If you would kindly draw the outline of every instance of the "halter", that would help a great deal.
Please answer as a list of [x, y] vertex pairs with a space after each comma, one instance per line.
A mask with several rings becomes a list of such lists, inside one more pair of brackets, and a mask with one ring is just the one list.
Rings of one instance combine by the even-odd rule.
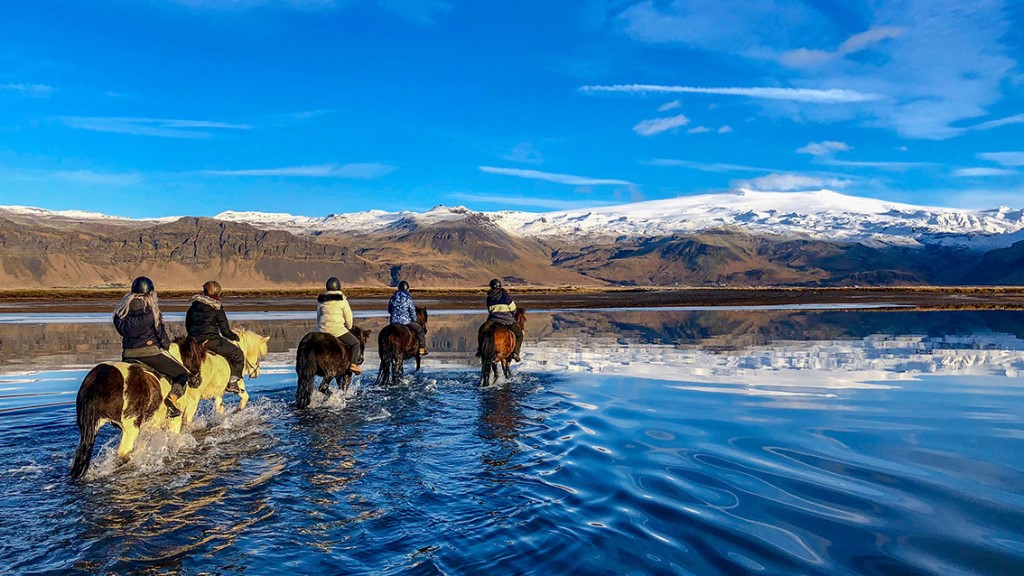
[[[257, 358], [255, 362], [250, 362], [248, 358], [245, 358], [245, 367], [248, 373], [249, 377], [254, 379], [258, 377], [258, 372], [260, 368], [260, 358]], [[243, 351], [243, 357], [244, 355], [244, 349]]]

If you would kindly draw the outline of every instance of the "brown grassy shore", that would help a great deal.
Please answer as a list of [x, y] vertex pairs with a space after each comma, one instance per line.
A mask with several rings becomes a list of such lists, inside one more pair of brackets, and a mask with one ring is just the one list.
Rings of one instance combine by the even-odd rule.
[[[688, 306], [793, 305], [810, 304], [885, 304], [913, 307], [920, 310], [1024, 310], [1024, 287], [896, 287], [820, 288], [753, 287], [749, 288], [644, 288], [544, 287], [523, 286], [509, 288], [519, 304], [528, 308], [581, 308]], [[53, 288], [0, 290], [0, 312], [84, 312], [109, 311], [126, 290], [120, 289]], [[300, 310], [315, 307], [315, 298], [320, 289], [312, 288], [297, 289], [225, 290], [225, 304], [232, 310]], [[413, 292], [418, 301], [433, 307], [482, 307], [485, 290], [477, 288], [423, 288]], [[384, 287], [350, 287], [345, 289], [346, 294], [361, 305], [384, 306], [393, 289]], [[170, 311], [184, 310], [193, 291], [160, 291], [163, 308]]]

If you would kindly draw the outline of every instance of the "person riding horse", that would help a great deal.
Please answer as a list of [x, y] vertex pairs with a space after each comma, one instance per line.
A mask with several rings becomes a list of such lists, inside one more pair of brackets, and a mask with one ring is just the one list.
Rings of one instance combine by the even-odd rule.
[[341, 290], [341, 284], [339, 279], [331, 276], [326, 283], [326, 291], [318, 296], [317, 318], [318, 324], [317, 331], [332, 334], [351, 349], [351, 364], [349, 369], [355, 374], [361, 374], [362, 370], [356, 363], [361, 356], [361, 345], [359, 340], [351, 331], [353, 324], [353, 316], [350, 304]]
[[167, 352], [171, 345], [159, 306], [158, 299], [153, 281], [141, 275], [132, 281], [131, 290], [120, 302], [113, 315], [113, 325], [122, 339], [122, 360], [126, 362], [138, 362], [148, 366], [158, 373], [166, 376], [171, 383], [170, 393], [164, 400], [168, 417], [175, 418], [182, 416], [177, 400], [185, 394], [185, 386], [192, 375], [181, 363]]
[[425, 356], [429, 354], [425, 349], [425, 328], [416, 321], [416, 307], [411, 296], [409, 284], [403, 280], [397, 285], [397, 290], [389, 301], [388, 308], [390, 316], [390, 324], [399, 324], [408, 326], [417, 335], [419, 343], [419, 356]]
[[230, 376], [225, 392], [239, 394], [241, 391], [237, 383], [241, 380], [245, 361], [244, 354], [239, 346], [227, 340], [238, 342], [239, 336], [230, 329], [221, 301], [221, 285], [215, 281], [209, 281], [203, 284], [203, 293], [195, 295], [190, 299], [190, 306], [186, 314], [185, 325], [188, 336], [204, 344], [207, 350], [221, 356], [229, 362]]
[[[493, 321], [508, 327], [516, 335], [516, 341], [512, 357], [516, 362], [521, 361], [520, 353], [524, 336], [522, 330], [515, 321], [516, 304], [508, 293], [503, 287], [499, 279], [495, 278], [490, 281], [486, 304], [489, 314], [487, 321]], [[479, 347], [475, 356], [480, 357]]]

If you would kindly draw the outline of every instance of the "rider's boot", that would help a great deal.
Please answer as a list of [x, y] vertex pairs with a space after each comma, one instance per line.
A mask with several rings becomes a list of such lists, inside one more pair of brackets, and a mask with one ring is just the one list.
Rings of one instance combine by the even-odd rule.
[[224, 391], [228, 393], [240, 394], [241, 391], [238, 385], [240, 378], [236, 376], [232, 376], [229, 381]]
[[520, 353], [522, 345], [522, 339], [517, 338], [515, 347], [513, 352], [511, 356], [512, 360], [519, 362], [521, 361]]
[[429, 354], [425, 349], [425, 348], [421, 346], [418, 351], [418, 355], [422, 357], [423, 356], [425, 356]]
[[350, 364], [350, 368], [349, 369], [353, 374], [357, 375], [362, 373], [362, 370], [360, 366], [356, 364]]
[[170, 418], [176, 418], [181, 416], [181, 409], [178, 404], [178, 400], [184, 392], [184, 387], [180, 382], [172, 384], [170, 392], [164, 400], [167, 412], [167, 416]]

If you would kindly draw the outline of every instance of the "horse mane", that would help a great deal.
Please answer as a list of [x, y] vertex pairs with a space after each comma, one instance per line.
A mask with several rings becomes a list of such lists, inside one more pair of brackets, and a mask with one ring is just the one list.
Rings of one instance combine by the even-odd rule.
[[526, 309], [520, 307], [516, 309], [515, 316], [515, 321], [522, 327], [526, 322]]
[[418, 306], [416, 306], [417, 318], [421, 325], [426, 325], [428, 320], [428, 313], [427, 308]]
[[207, 350], [199, 341], [189, 336], [185, 336], [175, 339], [174, 343], [178, 345], [182, 363], [191, 373], [198, 374], [207, 356]]

